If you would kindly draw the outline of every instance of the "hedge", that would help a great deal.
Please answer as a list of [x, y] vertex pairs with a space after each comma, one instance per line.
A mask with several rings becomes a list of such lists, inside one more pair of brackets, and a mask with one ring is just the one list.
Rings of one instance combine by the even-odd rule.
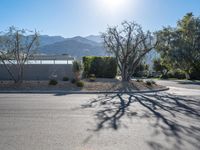
[[115, 78], [115, 77], [117, 73], [117, 63], [114, 57], [105, 57], [89, 56], [85, 56], [84, 58], [83, 56], [84, 72], [84, 76], [87, 77], [91, 74], [95, 74], [96, 77], [101, 78]]

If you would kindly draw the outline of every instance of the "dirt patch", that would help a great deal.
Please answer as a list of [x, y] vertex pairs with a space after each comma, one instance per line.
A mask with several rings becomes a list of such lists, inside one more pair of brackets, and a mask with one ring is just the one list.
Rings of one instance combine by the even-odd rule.
[[23, 83], [19, 84], [15, 84], [14, 82], [10, 81], [1, 81], [0, 84], [0, 89], [1, 91], [8, 90], [54, 90], [73, 91], [109, 91], [107, 92], [116, 91], [132, 91], [139, 90], [137, 91], [146, 90], [152, 90], [164, 88], [165, 87], [156, 84], [148, 85], [144, 82], [131, 81], [129, 82], [121, 82], [120, 80], [116, 79], [107, 79], [98, 78], [95, 82], [91, 82], [87, 79], [83, 79], [82, 81], [84, 82], [84, 87], [82, 88], [77, 87], [74, 83], [73, 85], [69, 80], [68, 82], [62, 81], [58, 81], [58, 84], [54, 86], [55, 85], [48, 85], [49, 81], [24, 81]]

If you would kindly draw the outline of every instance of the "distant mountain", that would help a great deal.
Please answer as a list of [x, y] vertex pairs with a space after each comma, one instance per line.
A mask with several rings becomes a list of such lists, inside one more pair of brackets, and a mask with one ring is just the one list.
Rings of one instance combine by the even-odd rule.
[[[91, 35], [86, 37], [77, 36], [72, 38], [66, 38], [59, 36], [55, 36], [41, 35], [40, 38], [40, 47], [39, 49], [41, 53], [50, 54], [68, 54], [75, 57], [89, 56], [104, 56], [106, 55], [106, 51], [104, 47], [103, 46], [102, 41], [103, 41], [100, 36]], [[146, 63], [150, 65], [151, 68], [153, 64], [152, 60], [160, 56], [158, 54], [155, 50], [153, 50], [147, 54], [145, 59]]]
[[40, 41], [40, 46], [43, 46], [51, 44], [58, 42], [64, 41], [66, 39], [64, 37], [60, 36], [52, 36], [44, 35], [40, 35], [39, 39]]
[[85, 38], [91, 41], [93, 41], [98, 43], [102, 43], [103, 42], [103, 38], [102, 40], [101, 36], [95, 35], [91, 35], [86, 37]]
[[63, 39], [65, 40], [60, 39], [61, 41], [39, 47], [41, 48], [39, 49], [41, 53], [52, 54], [68, 54], [72, 56], [79, 57], [85, 56], [89, 55], [102, 56], [106, 55], [104, 47], [103, 48], [102, 44], [95, 42], [79, 36], [71, 38], [69, 38]]
[[68, 40], [74, 40], [78, 42], [91, 45], [96, 46], [101, 44], [92, 40], [90, 40], [86, 38], [80, 36], [76, 36], [76, 37], [65, 39]]

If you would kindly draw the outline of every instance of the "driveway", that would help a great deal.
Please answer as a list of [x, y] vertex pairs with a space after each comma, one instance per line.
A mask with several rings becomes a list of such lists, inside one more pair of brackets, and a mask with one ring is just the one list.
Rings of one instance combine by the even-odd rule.
[[200, 81], [183, 80], [163, 80], [153, 79], [155, 80], [157, 84], [170, 87], [184, 88], [191, 89], [199, 89], [200, 91]]
[[148, 94], [126, 95], [119, 94], [117, 95], [73, 95], [51, 94], [0, 94], [0, 150], [200, 150], [200, 94], [199, 90], [194, 90], [193, 93], [188, 95], [190, 89], [183, 88], [183, 90], [177, 92], [177, 89], [172, 89], [167, 92]]

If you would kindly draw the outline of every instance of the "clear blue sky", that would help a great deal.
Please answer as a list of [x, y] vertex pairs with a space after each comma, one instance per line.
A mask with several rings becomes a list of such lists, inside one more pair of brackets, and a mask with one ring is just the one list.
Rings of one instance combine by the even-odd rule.
[[0, 0], [0, 31], [4, 30], [9, 27], [13, 25], [20, 28], [33, 29], [39, 30], [41, 34], [56, 35], [61, 35], [65, 37], [70, 37], [79, 35], [84, 36], [93, 34], [97, 34], [104, 31], [108, 25], [116, 25], [125, 20], [131, 21], [134, 20], [143, 26], [144, 30], [148, 29], [154, 31], [168, 25], [174, 26], [177, 20], [179, 19], [188, 12], [193, 12], [195, 16], [200, 16], [200, 0]]

